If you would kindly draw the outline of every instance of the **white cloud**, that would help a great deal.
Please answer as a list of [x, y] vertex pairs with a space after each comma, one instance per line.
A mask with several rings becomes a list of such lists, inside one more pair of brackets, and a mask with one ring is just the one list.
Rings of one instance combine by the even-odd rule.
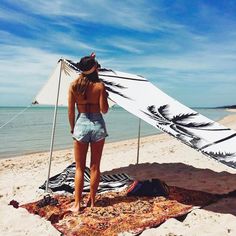
[[[98, 24], [109, 25], [113, 27], [132, 29], [145, 32], [160, 30], [170, 30], [182, 28], [184, 26], [177, 23], [171, 22], [166, 19], [162, 18], [158, 20], [158, 16], [163, 10], [155, 4], [149, 4], [145, 1], [141, 0], [131, 1], [120, 1], [98, 0], [84, 0], [76, 1], [68, 0], [69, 1], [54, 0], [53, 2], [40, 0], [36, 1], [20, 0], [16, 1], [12, 0], [12, 4], [22, 9], [27, 10], [33, 15], [37, 16], [37, 15], [53, 19], [57, 18], [57, 24], [60, 24], [69, 27], [72, 22], [81, 21], [94, 23]], [[4, 18], [13, 21], [17, 20], [26, 24], [33, 21], [26, 20], [28, 16], [21, 14], [11, 14], [9, 9], [9, 15], [6, 11], [2, 14]]]
[[[0, 45], [1, 49], [0, 60], [0, 80], [5, 85], [0, 87], [5, 94], [9, 85], [9, 93], [13, 93], [14, 90], [26, 88], [25, 92], [31, 95], [46, 81], [54, 67], [57, 60], [61, 57], [77, 60], [82, 56], [95, 51], [102, 66], [142, 75], [155, 82], [157, 81], [163, 89], [177, 90], [176, 87], [186, 84], [194, 89], [193, 85], [212, 83], [218, 88], [227, 88], [227, 84], [235, 84], [236, 41], [235, 22], [230, 18], [219, 17], [219, 12], [205, 5], [196, 12], [196, 16], [200, 16], [208, 23], [212, 20], [215, 26], [208, 31], [201, 31], [184, 21], [168, 17], [169, 8], [165, 8], [159, 4], [148, 5], [146, 1], [139, 0], [135, 1], [82, 0], [78, 1], [67, 0], [43, 1], [14, 0], [10, 2], [20, 11], [0, 6], [0, 19], [20, 27], [16, 31], [6, 28], [0, 32]], [[25, 27], [30, 30], [24, 32]], [[94, 25], [98, 26], [96, 31]]]
[[[0, 78], [1, 83], [6, 83], [9, 85], [10, 91], [15, 90], [19, 88], [25, 88], [25, 90], [31, 93], [36, 92], [38, 86], [44, 82], [42, 81], [46, 81], [53, 68], [54, 68], [59, 57], [59, 55], [55, 54], [50, 54], [45, 51], [37, 49], [31, 47], [11, 46], [5, 46], [2, 50], [2, 55], [5, 55], [5, 58], [1, 57], [0, 62], [1, 65]], [[36, 91], [29, 91], [33, 89]]]
[[8, 8], [6, 8], [2, 6], [0, 6], [0, 20], [7, 22], [11, 22], [15, 24], [26, 25], [28, 29], [33, 29], [37, 23], [37, 19], [27, 14], [25, 14], [21, 12]]

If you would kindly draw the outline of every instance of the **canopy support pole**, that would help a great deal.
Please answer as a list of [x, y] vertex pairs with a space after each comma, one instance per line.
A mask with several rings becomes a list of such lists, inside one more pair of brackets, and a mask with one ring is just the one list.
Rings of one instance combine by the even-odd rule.
[[61, 65], [60, 63], [60, 72], [58, 80], [58, 84], [57, 95], [56, 102], [54, 110], [53, 126], [52, 130], [51, 137], [50, 154], [49, 159], [48, 171], [48, 175], [46, 183], [46, 187], [45, 192], [48, 193], [49, 180], [50, 176], [51, 167], [52, 157], [54, 143], [55, 131], [56, 125], [57, 111], [59, 98], [60, 88], [61, 81], [62, 65], [62, 61], [60, 61]]
[[139, 121], [138, 136], [138, 140], [137, 155], [137, 159], [136, 164], [139, 164], [139, 157], [140, 143], [140, 138], [141, 124], [141, 120], [139, 117]]

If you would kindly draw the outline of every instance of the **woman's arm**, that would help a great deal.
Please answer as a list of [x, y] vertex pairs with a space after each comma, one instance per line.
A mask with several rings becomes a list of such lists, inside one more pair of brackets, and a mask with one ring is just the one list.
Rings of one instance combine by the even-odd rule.
[[107, 97], [108, 97], [108, 93], [106, 92], [105, 85], [102, 83], [101, 91], [100, 96], [99, 103], [100, 107], [100, 111], [105, 114], [105, 112], [106, 114], [109, 108]]
[[71, 133], [73, 133], [75, 122], [75, 100], [72, 88], [72, 86], [70, 85], [68, 93], [68, 116], [69, 122], [71, 129]]

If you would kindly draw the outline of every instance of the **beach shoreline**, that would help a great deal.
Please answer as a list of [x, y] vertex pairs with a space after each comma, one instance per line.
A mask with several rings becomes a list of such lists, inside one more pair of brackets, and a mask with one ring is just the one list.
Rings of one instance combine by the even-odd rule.
[[229, 108], [231, 109], [227, 108], [229, 109], [225, 109], [229, 112], [235, 113], [236, 111], [236, 109]]
[[[49, 107], [45, 108], [43, 107], [39, 107], [32, 110], [28, 110], [18, 118], [15, 122], [11, 122], [8, 127], [4, 127], [1, 131], [0, 140], [1, 144], [0, 155], [0, 159], [5, 159], [30, 154], [46, 152], [50, 150], [51, 134], [52, 127], [53, 109]], [[112, 108], [104, 117], [109, 135], [106, 140], [106, 143], [114, 142], [136, 138], [138, 137], [138, 132], [139, 122], [138, 118], [126, 111], [122, 108], [118, 107], [114, 109]], [[58, 110], [58, 119], [56, 127], [54, 145], [54, 150], [63, 150], [73, 148], [72, 140], [68, 125], [67, 108], [65, 107]], [[217, 121], [230, 113], [225, 109], [202, 109], [200, 108], [195, 111], [207, 117], [211, 120]], [[141, 137], [155, 135], [161, 132], [161, 131], [143, 121], [141, 124]], [[0, 123], [5, 123], [9, 118], [9, 114], [18, 114], [21, 109], [6, 108], [4, 111], [4, 109], [0, 110]], [[122, 126], [116, 125], [122, 123]]]
[[[236, 170], [205, 156], [180, 142], [169, 135], [164, 134], [153, 135], [140, 138], [139, 164], [137, 164], [137, 138], [115, 142], [107, 143], [105, 146], [100, 170], [104, 173], [126, 173], [136, 179], [140, 179], [160, 178], [169, 185], [213, 193], [227, 193], [236, 189]], [[40, 199], [45, 193], [37, 188], [43, 184], [47, 177], [49, 152], [42, 152], [38, 153], [30, 154], [9, 158], [0, 159], [0, 219], [1, 217], [0, 227], [2, 234], [11, 236], [24, 235], [51, 235], [59, 236], [60, 234], [50, 223], [39, 217], [28, 213], [25, 209], [15, 209], [7, 204], [12, 200], [17, 200], [21, 204], [34, 201]], [[190, 213], [183, 222], [171, 219], [162, 224], [160, 227], [144, 231], [141, 235], [236, 235], [236, 198], [227, 198], [201, 209], [195, 210]], [[70, 147], [69, 149], [57, 150], [53, 152], [51, 176], [59, 173], [73, 162], [73, 151]], [[232, 114], [223, 118], [219, 123], [236, 130], [236, 114]], [[87, 166], [89, 166], [89, 158], [87, 158]]]
[[[18, 158], [25, 158], [27, 156], [36, 155], [40, 155], [49, 154], [50, 149], [48, 147], [48, 150], [40, 151], [34, 151], [25, 153], [15, 154], [5, 156], [1, 156], [0, 159], [0, 163], [1, 161], [2, 160]], [[106, 145], [111, 145], [116, 143], [131, 142], [135, 141], [135, 139], [138, 143], [138, 136], [137, 134], [137, 138], [129, 138], [124, 140], [114, 141], [106, 141]], [[67, 152], [73, 149], [73, 143], [72, 143], [71, 142], [71, 147], [68, 146], [67, 148], [54, 148], [53, 151], [54, 152], [60, 151]], [[145, 138], [158, 136], [164, 134], [162, 133], [159, 133], [157, 134], [152, 135], [154, 134], [148, 135], [150, 134], [144, 135], [143, 134], [140, 138], [144, 139]], [[73, 139], [72, 141], [73, 142]]]

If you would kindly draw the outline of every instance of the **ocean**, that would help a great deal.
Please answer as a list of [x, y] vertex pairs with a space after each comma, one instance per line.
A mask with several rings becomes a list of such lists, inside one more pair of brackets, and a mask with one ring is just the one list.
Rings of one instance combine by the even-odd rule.
[[[0, 158], [4, 158], [38, 152], [49, 151], [50, 147], [51, 134], [52, 128], [54, 109], [53, 107], [46, 107], [32, 106], [7, 125], [0, 129]], [[130, 139], [138, 137], [138, 133], [139, 119], [118, 106], [113, 106], [104, 117], [109, 135], [106, 142], [112, 142]], [[67, 107], [59, 107], [58, 111], [55, 136], [54, 150], [63, 149], [72, 147], [72, 140], [67, 115]], [[0, 127], [17, 114], [24, 110], [24, 107], [0, 107]], [[198, 112], [215, 121], [220, 119], [229, 114], [225, 109], [212, 109], [200, 108], [195, 110]], [[142, 121], [141, 124], [141, 137], [162, 133], [152, 126]]]

